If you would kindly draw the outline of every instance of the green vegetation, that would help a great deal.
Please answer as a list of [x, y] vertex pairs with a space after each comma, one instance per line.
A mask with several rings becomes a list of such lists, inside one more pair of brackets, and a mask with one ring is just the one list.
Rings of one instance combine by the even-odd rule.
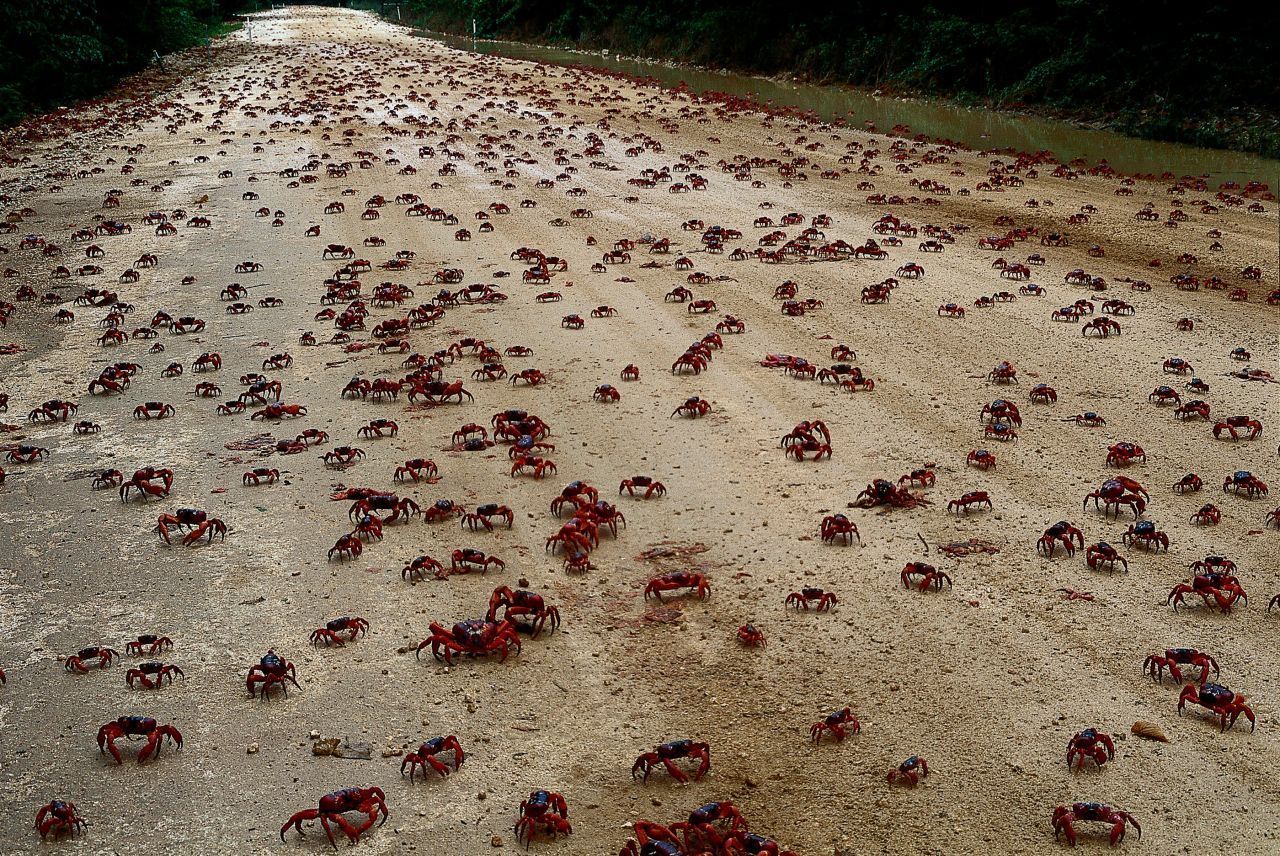
[[5, 4], [0, 25], [0, 127], [11, 125], [29, 114], [100, 94], [124, 76], [148, 66], [156, 52], [163, 54], [202, 43], [209, 34], [219, 35], [229, 31], [222, 23], [230, 14], [255, 5], [249, 0], [18, 0]]
[[408, 0], [400, 5], [418, 21], [435, 29], [470, 34], [473, 19], [481, 36], [580, 46], [768, 74], [791, 73], [811, 79], [956, 98], [1000, 108], [1033, 109], [1103, 125], [1134, 135], [1280, 156], [1280, 4], [1209, 2], [1193, 8], [1172, 0], [1059, 0], [1034, 4], [997, 0], [961, 4], [910, 0], [895, 3], [855, 1], [801, 5], [755, 0], [479, 0]]

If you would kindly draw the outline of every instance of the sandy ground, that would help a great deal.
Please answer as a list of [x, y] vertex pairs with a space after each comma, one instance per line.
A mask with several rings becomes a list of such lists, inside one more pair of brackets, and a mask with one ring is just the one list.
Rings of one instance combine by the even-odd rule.
[[[359, 13], [300, 9], [266, 15], [156, 100], [158, 111], [128, 129], [10, 151], [30, 159], [0, 172], [9, 210], [33, 207], [0, 263], [20, 272], [0, 292], [112, 286], [137, 307], [126, 330], [160, 310], [207, 319], [204, 334], [98, 347], [102, 310], [77, 306], [74, 325], [51, 327], [52, 307], [20, 302], [2, 337], [28, 349], [2, 361], [11, 427], [3, 439], [48, 447], [47, 462], [9, 465], [0, 494], [0, 668], [1, 851], [44, 852], [30, 820], [55, 795], [75, 800], [90, 825], [66, 853], [321, 852], [321, 829], [279, 843], [283, 820], [339, 786], [381, 786], [392, 816], [359, 843], [364, 853], [474, 854], [511, 846], [518, 802], [538, 787], [565, 794], [574, 833], [539, 852], [616, 854], [638, 817], [670, 824], [708, 800], [733, 800], [756, 829], [800, 854], [1057, 852], [1049, 815], [1062, 802], [1099, 799], [1131, 812], [1143, 826], [1122, 848], [1151, 853], [1276, 852], [1280, 686], [1267, 601], [1280, 587], [1276, 530], [1262, 527], [1270, 502], [1222, 494], [1221, 479], [1242, 468], [1276, 483], [1276, 386], [1230, 379], [1232, 347], [1251, 350], [1255, 367], [1276, 370], [1278, 311], [1259, 302], [1277, 284], [1276, 211], [1203, 213], [1180, 197], [1191, 218], [1176, 230], [1133, 220], [1143, 203], [1170, 210], [1164, 183], [1140, 184], [1122, 198], [1115, 178], [1029, 179], [1024, 188], [893, 207], [907, 221], [972, 226], [942, 255], [920, 255], [912, 238], [883, 261], [765, 264], [702, 253], [687, 218], [739, 229], [753, 250], [758, 216], [830, 214], [826, 237], [861, 245], [884, 207], [866, 204], [858, 180], [908, 197], [912, 178], [974, 187], [991, 157], [966, 151], [898, 174], [886, 138], [748, 113], [699, 125], [688, 98], [603, 77], [450, 51]], [[467, 336], [535, 349], [506, 368], [540, 367], [550, 381], [534, 389], [470, 380], [474, 357], [444, 367], [475, 393], [475, 404], [429, 408], [341, 400], [350, 377], [402, 377], [400, 354], [346, 353], [312, 317], [334, 262], [320, 258], [325, 243], [350, 244], [377, 265], [402, 248], [418, 253], [409, 271], [361, 276], [410, 284], [425, 301], [434, 269], [455, 266], [511, 295], [503, 305], [452, 308], [438, 325], [409, 336], [424, 354]], [[1152, 491], [1148, 514], [1172, 539], [1167, 555], [1122, 546], [1129, 574], [1092, 571], [1077, 557], [1039, 558], [1035, 538], [1060, 518], [1118, 546], [1126, 525], [1078, 505], [1106, 476], [1105, 447], [1122, 439], [1142, 444], [1149, 460], [1126, 471]], [[493, 587], [522, 580], [560, 608], [564, 625], [507, 660], [465, 660], [451, 669], [411, 654], [431, 623], [481, 616]], [[501, 502], [516, 511], [513, 529], [473, 535], [453, 522], [395, 524], [356, 561], [327, 563], [324, 553], [351, 525], [329, 493], [337, 482], [395, 490], [418, 501]], [[943, 320], [936, 307], [1010, 289], [975, 243], [1000, 215], [1049, 231], [1088, 203], [1099, 210], [1063, 249], [1021, 243], [1005, 256], [1046, 255], [1034, 276], [1050, 293]], [[1215, 655], [1223, 683], [1248, 696], [1259, 722], [1222, 734], [1207, 714], [1176, 715], [1177, 686], [1143, 677], [1142, 659], [1177, 644]], [[542, 545], [558, 526], [547, 504], [573, 478], [593, 483], [626, 514], [627, 527], [592, 553], [595, 571], [569, 576]], [[453, 430], [522, 407], [551, 423], [557, 476], [510, 478], [505, 445], [480, 453], [445, 452]], [[84, 676], [64, 673], [63, 657], [93, 643], [118, 647], [143, 632], [168, 634], [187, 679], [158, 691], [128, 690], [123, 675], [138, 657]], [[264, 426], [192, 395], [196, 380], [212, 379], [235, 396], [239, 377], [282, 350], [296, 361], [275, 375], [306, 418]], [[671, 376], [670, 362], [717, 321], [662, 298], [686, 277], [669, 266], [679, 252], [720, 281], [692, 289], [746, 322], [701, 376]], [[1089, 295], [1061, 279], [1076, 266], [1105, 276], [1138, 310], [1106, 341], [1049, 320], [1050, 309]], [[181, 728], [186, 746], [144, 766], [99, 755], [95, 729], [121, 714], [148, 714]], [[1207, 553], [1231, 557], [1252, 600], [1231, 612], [1168, 609], [1165, 595]], [[53, 261], [16, 245], [27, 232], [61, 243], [69, 267], [85, 263], [69, 234], [99, 213], [133, 223], [132, 235], [103, 239], [105, 276], [51, 282]], [[823, 366], [834, 343], [850, 343], [876, 390], [852, 394], [758, 366], [765, 353], [795, 353]], [[1211, 403], [1215, 414], [1254, 414], [1268, 427], [1260, 441], [1216, 442], [1204, 421], [1180, 422], [1146, 395], [1164, 382]], [[682, 786], [658, 772], [643, 786], [628, 775], [638, 753], [681, 736], [709, 741], [715, 763], [706, 779]], [[897, 477], [931, 461], [938, 473], [929, 508], [881, 513], [845, 508], [871, 479]], [[506, 560], [506, 570], [410, 586], [398, 572], [408, 558], [474, 545]], [[170, 499], [125, 505], [75, 473], [150, 464], [177, 471]], [[397, 774], [402, 752], [437, 734], [457, 734], [469, 756], [458, 774], [411, 785]], [[227, 522], [226, 542], [166, 548], [152, 532], [157, 513], [194, 505]], [[715, 167], [737, 154], [770, 158], [813, 142], [811, 180], [786, 188], [773, 168], [757, 167], [755, 189]], [[1247, 304], [1167, 284], [1184, 250], [1202, 258], [1193, 271], [1238, 285], [1241, 267], [1262, 266]], [[300, 689], [262, 702], [244, 693], [245, 670], [270, 646], [296, 664]], [[565, 301], [539, 305], [508, 254], [523, 245], [569, 260], [552, 284]], [[292, 457], [229, 451], [224, 444], [266, 431], [289, 438], [306, 426], [328, 431], [331, 443]], [[832, 460], [798, 463], [783, 456], [778, 439], [799, 420], [820, 418], [832, 428]], [[709, 189], [682, 195], [625, 184], [696, 150]], [[705, 572], [713, 594], [658, 606], [640, 595], [651, 574], [678, 568]], [[1101, 770], [1068, 771], [1066, 741], [1090, 725], [1116, 736], [1116, 759]], [[1016, 400], [1026, 421], [1016, 445], [984, 442], [978, 410], [999, 396]], [[50, 397], [73, 399], [102, 432], [81, 438], [63, 424], [28, 425], [26, 412]], [[676, 252], [589, 272], [616, 239], [669, 236]], [[851, 139], [881, 150], [882, 174], [819, 180]], [[279, 171], [318, 158], [358, 161], [363, 149], [370, 167], [290, 189]], [[313, 650], [308, 633], [340, 614], [366, 617], [370, 635], [342, 648]], [[406, 191], [457, 215], [475, 239], [455, 243], [454, 227], [407, 216], [390, 199]], [[117, 359], [144, 366], [125, 396], [88, 396], [85, 384]], [[842, 743], [809, 743], [809, 724], [848, 704], [863, 730]], [[211, 218], [212, 228], [156, 237], [141, 215], [180, 207]], [[898, 583], [906, 561], [930, 561], [953, 577], [955, 588], [923, 595]], [[915, 259], [927, 269], [883, 305], [861, 305], [857, 293]], [[310, 731], [373, 744], [370, 761], [312, 756]], [[286, 305], [228, 317], [218, 292], [234, 281]], [[821, 517], [840, 510], [856, 520], [863, 545], [829, 546], [816, 537]], [[786, 278], [826, 306], [799, 319], [782, 315], [771, 293]], [[819, 585], [841, 598], [831, 614], [785, 611], [786, 594]], [[614, 484], [637, 473], [660, 478], [669, 494], [649, 501], [615, 497]], [[392, 469], [415, 456], [438, 462], [439, 484], [394, 485]], [[475, 163], [486, 140], [518, 162], [508, 190]], [[933, 772], [916, 790], [886, 786], [886, 772], [917, 753]], [[1212, 391], [1199, 397], [1160, 365], [1171, 355], [1190, 360]], [[949, 516], [945, 503], [968, 490], [988, 490], [995, 511]], [[321, 453], [346, 442], [368, 453], [346, 472], [324, 468]], [[975, 537], [1000, 552], [948, 560], [937, 545]], [[356, 429], [375, 416], [399, 420], [398, 439], [359, 440]], [[117, 273], [148, 250], [161, 258], [136, 284], [115, 285]], [[559, 318], [604, 304], [620, 314], [565, 331]], [[1021, 384], [997, 388], [982, 378], [1002, 358], [1019, 366]], [[245, 489], [240, 474], [254, 465], [280, 468], [281, 484]], [[692, 394], [712, 402], [703, 420], [669, 419], [672, 408]], [[156, 423], [131, 419], [136, 404], [173, 402], [177, 417]], [[472, 214], [499, 200], [513, 209], [483, 235]], [[739, 647], [734, 630], [750, 620], [769, 637], [766, 649]], [[1000, 459], [992, 472], [965, 468], [966, 453], [990, 444]], [[212, 349], [225, 358], [220, 374], [192, 376], [192, 359]], [[1171, 742], [1146, 742], [1128, 734], [1135, 719], [1159, 723]], [[577, 174], [541, 189], [560, 146]], [[1220, 526], [1194, 527], [1188, 517], [1206, 501], [1222, 507]], [[1204, 477], [1204, 492], [1178, 497], [1169, 487], [1189, 470]], [[1026, 393], [1037, 380], [1057, 388], [1057, 404], [1031, 405]], [[361, 220], [362, 200], [377, 192], [390, 200], [378, 221]], [[638, 555], [666, 542], [693, 549], [654, 563]], [[1089, 409], [1108, 420], [1095, 430], [1062, 419]], [[599, 383], [621, 387], [618, 404], [590, 400]], [[261, 205], [285, 212], [283, 228], [252, 215]], [[624, 156], [647, 133], [666, 149]], [[1100, 826], [1085, 823], [1087, 849], [1105, 848]], [[591, 131], [603, 137], [601, 154], [578, 157]], [[1117, 284], [1124, 275], [1154, 282], [1149, 294]], [[56, 180], [55, 171], [97, 167], [102, 174]], [[123, 189], [120, 209], [99, 209], [109, 188]], [[1060, 587], [1092, 592], [1094, 600], [1063, 601]], [[617, 380], [626, 363], [641, 367], [640, 382]], [[180, 379], [159, 376], [170, 360], [187, 366]], [[1210, 228], [1224, 232], [1222, 252], [1208, 252]], [[244, 259], [262, 263], [262, 273], [234, 274]], [[583, 206], [595, 217], [550, 224]], [[347, 212], [323, 216], [324, 204], [342, 198]], [[456, 177], [436, 172], [455, 151]], [[119, 169], [139, 144], [132, 177]], [[404, 313], [374, 308], [371, 323]]]

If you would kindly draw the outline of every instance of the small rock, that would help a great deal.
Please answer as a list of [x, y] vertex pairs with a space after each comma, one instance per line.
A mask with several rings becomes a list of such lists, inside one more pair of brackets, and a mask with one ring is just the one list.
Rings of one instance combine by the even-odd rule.
[[254, 755], [258, 753], [260, 749], [259, 743], [255, 742], [248, 745], [245, 752], [249, 755]]
[[498, 835], [493, 835], [490, 842], [492, 847], [496, 848], [500, 848], [504, 846], [504, 840], [502, 836]]

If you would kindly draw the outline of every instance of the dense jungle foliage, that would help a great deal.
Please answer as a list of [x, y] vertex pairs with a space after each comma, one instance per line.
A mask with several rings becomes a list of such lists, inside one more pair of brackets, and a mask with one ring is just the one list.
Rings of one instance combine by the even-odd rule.
[[469, 34], [473, 18], [481, 36], [567, 44], [768, 74], [787, 73], [818, 80], [947, 97], [1005, 108], [1031, 108], [1093, 122], [1136, 135], [1280, 156], [1280, 3], [1214, 2], [1194, 6], [1171, 0], [1058, 0], [1034, 3], [981, 0], [965, 4], [936, 2], [816, 2], [798, 6], [772, 0], [406, 0], [399, 5], [422, 23], [437, 29]]
[[163, 54], [193, 46], [222, 31], [222, 22], [231, 14], [255, 4], [236, 0], [9, 0], [0, 11], [0, 128], [15, 123], [26, 115], [100, 94], [121, 78], [148, 65], [156, 52]]

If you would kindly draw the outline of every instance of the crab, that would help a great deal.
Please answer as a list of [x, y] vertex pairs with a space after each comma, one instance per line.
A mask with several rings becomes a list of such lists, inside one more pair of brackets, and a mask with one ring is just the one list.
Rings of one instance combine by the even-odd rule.
[[1111, 445], [1108, 449], [1105, 465], [1115, 467], [1126, 466], [1134, 462], [1145, 463], [1146, 457], [1145, 452], [1141, 446], [1127, 442], [1122, 442]]
[[818, 612], [828, 611], [839, 602], [835, 594], [816, 587], [803, 587], [801, 591], [788, 594], [784, 602], [784, 606], [794, 606], [799, 610], [807, 611], [811, 608]]
[[261, 698], [266, 699], [270, 689], [279, 684], [287, 699], [287, 684], [292, 683], [296, 688], [301, 689], [296, 680], [296, 670], [294, 664], [278, 656], [274, 651], [269, 649], [259, 662], [250, 668], [246, 680], [247, 690], [250, 696], [254, 696], [257, 690], [261, 689]]
[[[281, 827], [280, 836], [283, 842], [285, 833], [291, 826], [302, 836], [302, 822], [319, 819], [330, 843], [336, 849], [331, 823], [337, 825], [353, 845], [358, 842], [362, 834], [371, 828], [380, 813], [383, 824], [390, 815], [385, 804], [385, 795], [381, 789], [376, 787], [348, 788], [329, 793], [320, 799], [317, 808], [306, 809], [296, 813]], [[357, 812], [368, 816], [356, 827], [342, 815]]]
[[592, 396], [593, 400], [603, 403], [618, 402], [621, 396], [619, 390], [615, 387], [609, 384], [604, 384], [597, 387], [594, 391]]
[[917, 756], [911, 756], [889, 772], [887, 776], [888, 785], [893, 785], [900, 782], [906, 786], [914, 788], [922, 778], [927, 777], [929, 773], [928, 765], [924, 758]]
[[1087, 728], [1073, 736], [1069, 742], [1066, 760], [1068, 769], [1072, 766], [1073, 761], [1077, 761], [1076, 770], [1082, 769], [1086, 760], [1093, 760], [1099, 769], [1107, 762], [1114, 759], [1115, 753], [1115, 746], [1112, 737], [1093, 728]]
[[338, 446], [326, 453], [322, 458], [326, 466], [344, 466], [352, 464], [363, 458], [365, 454], [363, 450], [355, 447], [343, 446]]
[[554, 633], [560, 624], [560, 614], [558, 608], [547, 604], [542, 596], [534, 592], [521, 589], [513, 590], [506, 586], [499, 586], [494, 591], [490, 598], [487, 620], [491, 622], [498, 620], [498, 611], [503, 610], [503, 619], [512, 623], [518, 630], [522, 625], [517, 624], [516, 619], [522, 617], [533, 619], [527, 627], [532, 637], [536, 637], [544, 627], [549, 625], [550, 633]]
[[639, 774], [646, 783], [651, 770], [659, 764], [664, 765], [669, 774], [682, 784], [689, 782], [689, 778], [673, 761], [680, 759], [688, 759], [699, 763], [698, 769], [693, 773], [693, 780], [700, 780], [709, 770], [711, 765], [710, 748], [707, 743], [684, 739], [661, 744], [651, 751], [642, 753], [633, 764], [632, 775], [634, 780]]
[[994, 423], [1006, 423], [1019, 428], [1023, 426], [1019, 410], [1013, 402], [1002, 399], [996, 399], [983, 406], [980, 415], [980, 419], [985, 418]]
[[398, 433], [398, 425], [395, 421], [384, 418], [377, 418], [369, 422], [360, 428], [357, 433], [362, 437], [369, 438], [381, 438], [385, 434], [395, 438]]
[[1228, 416], [1214, 425], [1213, 432], [1215, 439], [1219, 439], [1223, 433], [1229, 433], [1232, 440], [1240, 440], [1239, 429], [1246, 429], [1248, 433], [1246, 439], [1250, 440], [1257, 439], [1262, 434], [1262, 423], [1257, 419], [1243, 415]]
[[1096, 571], [1106, 564], [1108, 570], [1114, 570], [1118, 562], [1124, 571], [1128, 573], [1128, 562], [1124, 557], [1120, 556], [1114, 547], [1106, 542], [1098, 542], [1086, 548], [1085, 555], [1086, 566]]
[[302, 405], [277, 403], [270, 403], [265, 407], [254, 412], [250, 417], [251, 421], [266, 420], [280, 420], [286, 418], [296, 418], [308, 415], [308, 409]]
[[126, 502], [131, 491], [136, 489], [142, 498], [152, 497], [163, 498], [168, 496], [172, 486], [174, 474], [172, 469], [147, 466], [135, 471], [130, 479], [121, 483], [119, 489], [121, 500]]
[[652, 595], [662, 602], [662, 592], [684, 588], [688, 589], [700, 599], [705, 599], [709, 596], [711, 587], [709, 581], [700, 573], [681, 571], [677, 571], [654, 577], [649, 581], [644, 590], [645, 601]]
[[1059, 543], [1064, 547], [1069, 557], [1074, 555], [1075, 549], [1074, 541], [1078, 541], [1080, 549], [1084, 547], [1083, 532], [1066, 521], [1059, 521], [1046, 529], [1036, 544], [1037, 552], [1043, 552], [1047, 558], [1052, 558]]
[[1029, 392], [1029, 400], [1034, 403], [1049, 404], [1057, 401], [1057, 393], [1054, 388], [1044, 383], [1041, 383], [1034, 386]]
[[450, 574], [465, 574], [474, 571], [484, 574], [491, 565], [500, 570], [505, 568], [505, 562], [497, 557], [488, 556], [482, 551], [470, 548], [461, 548], [453, 551], [451, 555], [451, 565]]
[[54, 399], [45, 402], [31, 411], [28, 416], [28, 420], [32, 422], [46, 421], [51, 422], [65, 422], [78, 411], [78, 404], [58, 399]]
[[274, 484], [280, 479], [280, 471], [277, 469], [265, 468], [256, 468], [252, 470], [245, 472], [242, 477], [242, 484], [245, 486], [265, 484], [269, 485]]
[[1211, 407], [1206, 401], [1195, 399], [1186, 402], [1180, 405], [1173, 411], [1175, 418], [1182, 420], [1198, 417], [1206, 420], [1210, 419]]
[[[428, 766], [442, 777], [446, 777], [450, 772], [459, 770], [466, 757], [457, 737], [453, 735], [435, 737], [422, 743], [415, 749], [404, 756], [400, 770], [402, 777], [408, 767], [410, 781], [413, 782], [415, 774], [420, 768], [426, 779]], [[435, 756], [443, 753], [446, 757], [446, 761], [438, 760]]]
[[636, 489], [644, 490], [641, 498], [648, 499], [656, 495], [660, 497], [666, 494], [666, 489], [664, 485], [648, 476], [637, 475], [621, 481], [618, 493], [622, 494], [624, 490], [632, 497], [636, 497]]
[[487, 531], [493, 531], [493, 525], [491, 519], [495, 517], [505, 520], [508, 529], [512, 527], [515, 514], [507, 506], [489, 503], [484, 505], [477, 506], [474, 512], [469, 512], [463, 515], [461, 524], [469, 526], [473, 531], [483, 525]]
[[379, 493], [374, 495], [358, 499], [353, 503], [348, 512], [349, 519], [356, 522], [375, 512], [380, 516], [380, 523], [390, 524], [403, 520], [407, 523], [415, 515], [421, 513], [421, 507], [410, 497], [402, 498], [390, 493]]
[[967, 457], [966, 464], [984, 470], [989, 470], [995, 467], [997, 462], [996, 456], [988, 450], [982, 449], [970, 451]]
[[1103, 427], [1107, 424], [1105, 418], [1096, 412], [1089, 411], [1069, 417], [1062, 421], [1075, 422], [1077, 426], [1092, 427]]
[[845, 545], [849, 546], [856, 537], [861, 545], [860, 534], [856, 525], [843, 514], [825, 516], [821, 522], [820, 531], [821, 538], [824, 543], [833, 543], [838, 539], [842, 539]]
[[767, 643], [764, 633], [753, 625], [749, 623], [739, 627], [736, 634], [739, 643], [746, 647], [765, 647]]
[[624, 381], [638, 381], [640, 378], [640, 371], [637, 365], [629, 364], [620, 371], [620, 379]]
[[1242, 713], [1251, 723], [1251, 732], [1256, 726], [1256, 720], [1252, 709], [1247, 705], [1245, 696], [1235, 693], [1226, 686], [1215, 683], [1205, 683], [1199, 686], [1191, 685], [1184, 687], [1179, 697], [1178, 712], [1180, 716], [1187, 702], [1206, 708], [1220, 719], [1220, 731], [1224, 732], [1233, 726]]
[[403, 465], [397, 467], [393, 476], [394, 481], [402, 481], [408, 479], [416, 482], [423, 480], [429, 483], [434, 483], [439, 480], [437, 466], [432, 460], [421, 458], [406, 460]]
[[482, 619], [471, 619], [458, 622], [448, 629], [433, 621], [430, 626], [431, 635], [418, 644], [415, 654], [419, 659], [423, 649], [430, 648], [434, 658], [451, 666], [453, 654], [467, 654], [473, 656], [485, 656], [495, 653], [500, 653], [500, 662], [505, 662], [512, 646], [519, 654], [521, 643], [514, 626], [510, 621], [489, 621]]
[[989, 509], [993, 508], [989, 495], [986, 491], [971, 491], [965, 493], [959, 498], [948, 503], [948, 511], [957, 511], [967, 514], [971, 506], [979, 506], [985, 503]]
[[147, 420], [154, 419], [164, 419], [175, 415], [176, 411], [173, 405], [155, 401], [145, 403], [136, 407], [133, 412], [134, 418]]
[[1179, 605], [1185, 605], [1185, 594], [1196, 594], [1201, 597], [1204, 605], [1208, 606], [1211, 599], [1223, 613], [1228, 613], [1237, 601], [1242, 601], [1247, 605], [1247, 595], [1235, 577], [1231, 573], [1211, 571], [1206, 573], [1198, 573], [1190, 583], [1180, 583], [1173, 588], [1168, 596], [1167, 601], [1176, 612]]
[[172, 527], [180, 530], [189, 529], [182, 542], [183, 546], [193, 546], [202, 538], [206, 538], [210, 544], [215, 536], [225, 539], [227, 528], [225, 523], [217, 518], [211, 518], [201, 509], [179, 508], [172, 514], [162, 514], [158, 517], [156, 531], [167, 544], [171, 544], [169, 529]]
[[696, 396], [687, 399], [671, 413], [671, 417], [679, 416], [698, 417], [703, 416], [711, 411], [711, 407], [710, 403]]
[[90, 660], [97, 660], [93, 665], [102, 670], [111, 666], [115, 658], [120, 657], [120, 653], [114, 649], [103, 646], [93, 646], [82, 649], [75, 654], [67, 657], [64, 663], [64, 671], [84, 674], [89, 672], [90, 668], [86, 663]]
[[1171, 386], [1163, 385], [1154, 389], [1148, 396], [1149, 401], [1161, 405], [1170, 403], [1181, 404], [1181, 396]]
[[785, 453], [787, 457], [793, 457], [798, 461], [804, 461], [806, 453], [812, 454], [809, 460], [816, 461], [821, 460], [824, 456], [830, 459], [832, 452], [832, 447], [828, 442], [824, 442], [813, 436], [805, 436], [800, 439], [787, 445]]
[[667, 832], [671, 841], [675, 842], [677, 833], [684, 836], [685, 852], [700, 854], [711, 852], [731, 853], [740, 839], [746, 834], [747, 822], [738, 809], [729, 801], [708, 803], [690, 812], [688, 820], [672, 824]]
[[549, 833], [553, 839], [571, 833], [572, 828], [567, 819], [568, 809], [566, 801], [560, 793], [539, 790], [531, 793], [529, 797], [520, 803], [520, 815], [514, 828], [518, 840], [531, 841], [534, 835], [541, 831]]
[[121, 737], [144, 737], [147, 741], [138, 754], [138, 764], [144, 763], [149, 757], [157, 757], [166, 737], [179, 749], [183, 748], [183, 740], [181, 733], [172, 725], [159, 725], [154, 718], [139, 716], [122, 716], [101, 726], [96, 737], [101, 752], [109, 752], [118, 764], [122, 764], [122, 757], [114, 742]]
[[1147, 657], [1143, 664], [1143, 674], [1149, 674], [1162, 684], [1164, 671], [1167, 667], [1172, 678], [1178, 683], [1182, 684], [1182, 672], [1178, 666], [1189, 666], [1200, 669], [1199, 684], [1205, 684], [1211, 668], [1215, 675], [1219, 675], [1219, 666], [1214, 658], [1193, 648], [1172, 648], [1165, 650], [1163, 655], [1154, 654]]
[[144, 688], [153, 689], [161, 687], [167, 679], [171, 685], [176, 676], [185, 680], [185, 674], [178, 666], [157, 661], [147, 661], [139, 664], [126, 672], [126, 684], [132, 689], [136, 680]]
[[1128, 506], [1133, 513], [1136, 521], [1146, 509], [1146, 501], [1149, 495], [1140, 483], [1126, 477], [1120, 476], [1106, 480], [1099, 489], [1085, 495], [1082, 505], [1082, 509], [1086, 508], [1089, 500], [1093, 499], [1096, 509], [1101, 499], [1104, 515], [1109, 514], [1113, 508], [1117, 516], [1122, 506]]
[[1193, 524], [1204, 525], [1216, 525], [1221, 522], [1222, 512], [1217, 506], [1211, 503], [1207, 503], [1190, 516], [1189, 522]]
[[367, 634], [369, 629], [369, 622], [363, 618], [342, 616], [328, 621], [324, 627], [315, 629], [310, 635], [310, 640], [313, 645], [317, 645], [322, 641], [326, 647], [331, 645], [344, 646], [345, 642], [340, 634], [346, 634], [346, 642], [354, 642], [359, 636]]
[[1202, 488], [1203, 483], [1199, 476], [1193, 473], [1190, 473], [1183, 476], [1178, 482], [1173, 485], [1172, 489], [1181, 494], [1198, 492]]
[[[1017, 370], [1009, 361], [1001, 361], [992, 369], [987, 374], [987, 380], [993, 383], [1017, 383]], [[958, 317], [963, 317], [963, 310], [961, 310]], [[941, 308], [938, 314], [942, 314]]]
[[814, 743], [818, 743], [824, 734], [829, 733], [838, 742], [842, 742], [850, 731], [854, 734], [858, 734], [861, 728], [860, 723], [849, 706], [831, 713], [822, 720], [812, 725], [810, 729], [811, 738]]
[[1007, 424], [1003, 423], [991, 423], [984, 426], [983, 434], [985, 439], [992, 439], [1005, 442], [1018, 440], [1018, 432]]
[[463, 517], [467, 512], [466, 507], [447, 499], [441, 499], [426, 508], [423, 512], [423, 518], [428, 523], [433, 523], [453, 517]]
[[1060, 805], [1054, 809], [1052, 818], [1055, 840], [1064, 835], [1069, 845], [1075, 846], [1078, 837], [1073, 824], [1079, 821], [1091, 821], [1111, 824], [1110, 843], [1113, 847], [1124, 839], [1127, 824], [1132, 825], [1141, 839], [1141, 828], [1136, 819], [1129, 813], [1101, 803], [1091, 802], [1076, 802], [1069, 807]]
[[531, 473], [534, 478], [541, 478], [547, 474], [553, 474], [557, 472], [557, 466], [553, 461], [536, 456], [522, 455], [516, 455], [513, 460], [510, 473], [513, 478], [527, 471]]
[[51, 833], [55, 838], [65, 832], [69, 832], [74, 835], [79, 834], [82, 829], [89, 824], [76, 813], [76, 806], [74, 802], [55, 799], [40, 808], [36, 813], [34, 825], [43, 840]]
[[529, 386], [536, 386], [544, 383], [547, 379], [545, 375], [539, 370], [535, 368], [528, 368], [522, 370], [511, 376], [510, 381], [513, 386], [518, 382], [522, 382]]
[[[900, 573], [900, 579], [904, 587], [910, 589], [914, 585], [921, 593], [929, 590], [940, 591], [944, 585], [953, 586], [952, 578], [946, 573], [927, 563], [913, 561], [906, 564]], [[918, 576], [919, 581], [915, 582]]]
[[1140, 521], [1130, 525], [1129, 529], [1122, 536], [1123, 543], [1138, 546], [1158, 552], [1162, 546], [1167, 553], [1170, 541], [1167, 534], [1157, 529], [1155, 523], [1151, 521]]
[[854, 502], [855, 507], [867, 509], [883, 505], [887, 505], [893, 508], [899, 508], [908, 509], [929, 504], [928, 500], [913, 494], [909, 490], [896, 486], [886, 479], [877, 479], [858, 494]]

